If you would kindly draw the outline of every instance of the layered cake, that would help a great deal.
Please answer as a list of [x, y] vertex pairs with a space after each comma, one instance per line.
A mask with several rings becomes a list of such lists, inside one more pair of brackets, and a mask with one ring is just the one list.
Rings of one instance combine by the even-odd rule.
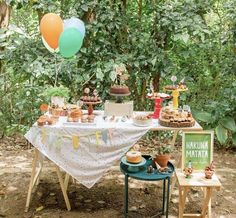
[[124, 85], [124, 86], [117, 85], [113, 85], [112, 87], [111, 85], [110, 92], [112, 94], [130, 94], [129, 88], [128, 87]]
[[192, 113], [189, 111], [184, 110], [180, 109], [174, 109], [168, 106], [163, 108], [162, 108], [159, 120], [159, 124], [163, 126], [170, 127], [178, 128], [183, 127], [191, 127], [195, 125], [195, 121], [193, 117], [192, 118]]
[[127, 162], [136, 164], [141, 162], [142, 160], [141, 152], [137, 151], [130, 151], [126, 153], [126, 160]]
[[114, 70], [115, 74], [114, 83], [111, 87], [110, 90], [110, 94], [125, 95], [129, 95], [130, 93], [128, 86], [125, 85], [126, 80], [128, 80], [129, 76], [127, 72], [126, 68], [124, 64], [119, 64], [121, 65], [114, 65]]

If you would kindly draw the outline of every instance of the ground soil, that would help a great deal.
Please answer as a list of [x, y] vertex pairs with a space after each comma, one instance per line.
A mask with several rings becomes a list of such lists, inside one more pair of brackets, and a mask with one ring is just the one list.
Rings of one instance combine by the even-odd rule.
[[[29, 144], [21, 137], [16, 136], [10, 137], [0, 140], [0, 217], [18, 218], [45, 218], [77, 218], [75, 217], [88, 218], [92, 217], [101, 218], [116, 218], [123, 217], [124, 183], [124, 176], [119, 170], [118, 165], [114, 167], [104, 175], [102, 179], [92, 188], [88, 189], [81, 185], [76, 183], [71, 183], [68, 190], [69, 197], [72, 207], [72, 211], [67, 212], [55, 171], [54, 165], [48, 160], [44, 159], [44, 168], [40, 178], [39, 186], [34, 190], [29, 212], [25, 213], [24, 210], [30, 177], [33, 150]], [[236, 217], [236, 154], [232, 152], [226, 152], [221, 150], [214, 152], [214, 158], [216, 161], [217, 173], [223, 186], [220, 191], [215, 191], [212, 198], [213, 218]], [[153, 182], [155, 183], [142, 182], [130, 179], [129, 185], [129, 217], [141, 218], [142, 217], [161, 217], [160, 211], [162, 204], [162, 182]], [[201, 209], [202, 200], [201, 202], [202, 193], [196, 189], [192, 189], [187, 201], [186, 212], [199, 212]], [[172, 193], [169, 209], [169, 217], [177, 217], [178, 211], [178, 192], [176, 187]]]

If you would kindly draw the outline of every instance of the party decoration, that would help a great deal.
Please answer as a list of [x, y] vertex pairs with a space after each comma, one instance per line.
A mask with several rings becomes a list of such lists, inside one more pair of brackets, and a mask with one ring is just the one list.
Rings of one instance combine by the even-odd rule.
[[76, 54], [80, 49], [82, 45], [83, 41], [83, 37], [79, 30], [75, 28], [69, 28], [64, 30], [59, 39], [59, 49], [62, 56], [66, 58], [69, 58]]
[[43, 37], [47, 43], [50, 47], [50, 48], [54, 49], [58, 48], [58, 41], [61, 34], [63, 30], [63, 22], [61, 18], [57, 15], [53, 13], [49, 13], [45, 15], [44, 15], [40, 23], [40, 31]]
[[45, 39], [44, 39], [42, 35], [42, 41], [45, 47], [52, 53], [58, 53], [59, 52], [59, 48], [58, 47], [55, 49], [51, 48], [47, 43]]
[[79, 147], [79, 137], [76, 135], [72, 135], [72, 137], [73, 145], [74, 149], [78, 149]]
[[73, 28], [79, 29], [78, 30], [81, 32], [83, 39], [85, 35], [85, 26], [83, 21], [77, 18], [73, 17], [72, 18], [64, 20], [64, 29]]

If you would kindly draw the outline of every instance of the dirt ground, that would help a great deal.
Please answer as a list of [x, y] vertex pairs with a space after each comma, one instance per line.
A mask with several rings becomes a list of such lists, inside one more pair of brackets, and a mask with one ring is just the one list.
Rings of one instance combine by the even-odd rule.
[[[68, 212], [66, 208], [57, 178], [54, 165], [49, 161], [45, 159], [43, 171], [40, 177], [40, 183], [34, 191], [29, 211], [25, 214], [24, 210], [30, 177], [33, 149], [21, 138], [7, 138], [0, 141], [0, 217], [19, 218], [76, 218], [76, 217], [83, 218], [111, 218], [116, 218], [123, 217], [124, 183], [124, 176], [119, 170], [118, 165], [114, 167], [104, 175], [102, 179], [93, 187], [89, 189], [79, 184], [71, 183], [68, 189], [68, 194], [72, 207], [72, 211]], [[214, 158], [216, 161], [217, 173], [223, 186], [221, 190], [213, 192], [212, 205], [213, 218], [232, 218], [236, 217], [236, 154], [232, 152], [219, 151], [215, 151]], [[142, 217], [162, 217], [160, 213], [162, 205], [162, 182], [143, 182], [131, 179], [129, 180], [129, 217], [141, 218]], [[190, 194], [187, 199], [186, 212], [199, 212], [201, 209], [202, 200], [201, 202], [202, 193], [196, 189], [192, 189]], [[176, 186], [172, 193], [169, 209], [169, 218], [177, 217], [178, 211], [178, 192]]]

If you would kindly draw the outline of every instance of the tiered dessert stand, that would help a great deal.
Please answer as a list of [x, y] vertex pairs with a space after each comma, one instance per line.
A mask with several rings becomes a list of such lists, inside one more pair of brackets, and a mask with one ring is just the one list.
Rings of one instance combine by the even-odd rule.
[[154, 100], [154, 113], [152, 114], [151, 115], [153, 119], [158, 119], [160, 115], [161, 108], [162, 108], [161, 106], [162, 102], [166, 99], [170, 99], [171, 97], [172, 96], [166, 97], [151, 97], [147, 96], [148, 99]]
[[116, 103], [123, 103], [123, 97], [128, 96], [131, 94], [130, 92], [126, 94], [120, 94], [110, 93], [111, 96], [115, 96], [116, 98]]
[[94, 110], [93, 106], [98, 104], [102, 103], [102, 101], [92, 102], [88, 102], [82, 101], [83, 103], [84, 104], [88, 106], [88, 110], [87, 108], [88, 112], [88, 115], [92, 115]]

